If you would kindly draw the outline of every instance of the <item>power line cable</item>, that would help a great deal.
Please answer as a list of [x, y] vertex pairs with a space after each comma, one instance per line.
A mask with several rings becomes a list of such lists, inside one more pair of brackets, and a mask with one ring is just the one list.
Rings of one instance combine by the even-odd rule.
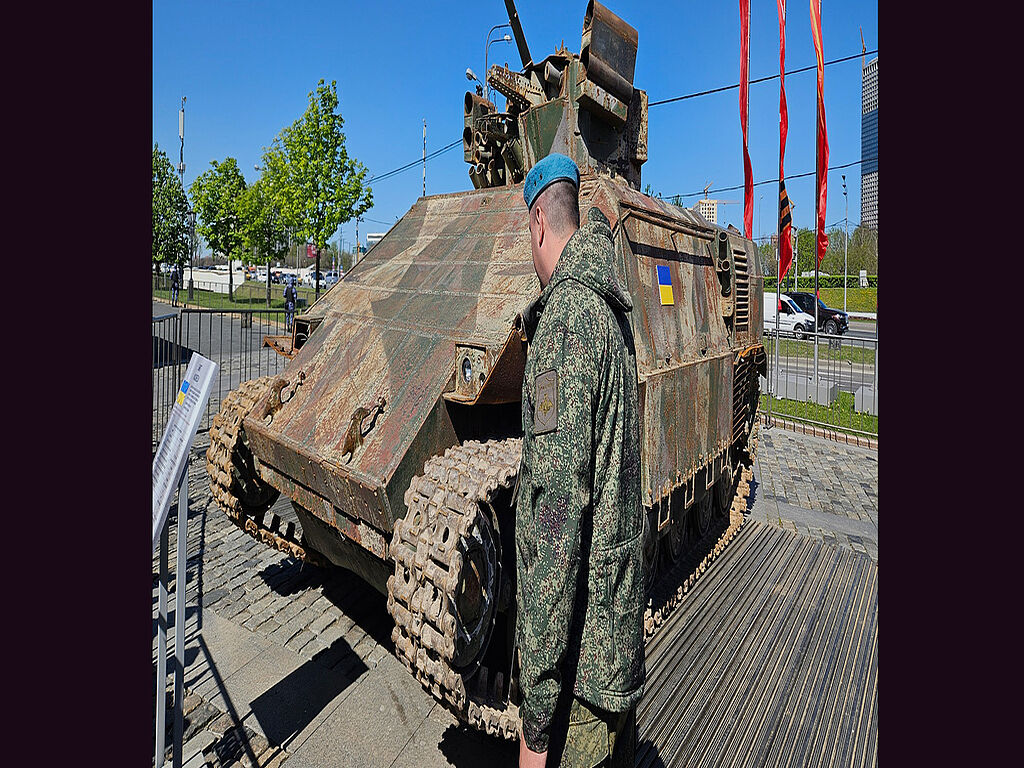
[[[720, 92], [741, 87], [739, 83], [730, 85], [653, 102], [649, 102], [648, 107], [656, 106]], [[878, 49], [872, 50], [825, 62], [824, 66], [835, 64], [855, 59], [859, 57], [877, 53]], [[780, 78], [778, 74], [750, 80], [748, 84], [755, 84]], [[790, 75], [817, 69], [817, 64], [789, 71], [784, 74]]]
[[367, 180], [365, 183], [369, 183], [383, 180], [422, 163], [426, 160], [432, 159], [448, 151], [463, 142], [461, 138], [425, 156], [399, 167], [384, 173], [379, 174]]
[[[365, 183], [377, 182], [385, 180], [391, 177], [441, 155], [449, 151], [462, 142], [460, 138], [427, 155], [391, 170], [369, 178]], [[735, 84], [648, 103], [648, 107], [656, 106], [738, 88], [741, 84]], [[878, 48], [868, 51], [828, 61], [823, 64], [827, 66], [855, 59], [859, 56], [872, 55], [878, 53]], [[816, 69], [817, 64], [785, 72], [788, 76]], [[779, 78], [778, 74], [750, 80], [749, 84], [756, 84]], [[743, 184], [735, 187], [710, 190], [715, 192], [730, 191], [743, 188]], [[703, 189], [701, 192], [684, 195], [675, 195], [669, 197], [689, 197], [704, 194]], [[773, 181], [756, 182], [754, 186], [770, 183], [777, 183], [777, 179]], [[848, 167], [858, 163], [852, 163], [842, 166], [835, 166], [828, 169]], [[812, 173], [793, 175], [787, 178], [799, 178]], [[375, 222], [382, 224], [386, 222]]]
[[[685, 198], [714, 193], [739, 190], [744, 188], [743, 184], [729, 187], [705, 190], [693, 193], [673, 195], [661, 195], [659, 199], [670, 200], [674, 198]], [[827, 169], [829, 172], [853, 166], [865, 162], [869, 162], [878, 158], [876, 157], [863, 159], [840, 165], [831, 166]], [[801, 178], [814, 175], [817, 171], [811, 171], [806, 173], [786, 175], [786, 180]], [[778, 178], [774, 179], [754, 182], [753, 186], [778, 183]]]

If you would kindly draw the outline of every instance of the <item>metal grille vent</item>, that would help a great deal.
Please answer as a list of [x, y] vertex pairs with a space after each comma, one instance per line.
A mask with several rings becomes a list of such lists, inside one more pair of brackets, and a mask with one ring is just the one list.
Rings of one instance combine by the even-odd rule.
[[745, 250], [734, 249], [733, 253], [735, 266], [735, 328], [737, 332], [745, 332], [749, 330], [749, 316], [750, 310], [748, 258]]
[[750, 392], [752, 374], [751, 367], [751, 356], [741, 358], [734, 363], [733, 396], [733, 411], [732, 438], [733, 444], [738, 444], [744, 435], [745, 424], [749, 416]]

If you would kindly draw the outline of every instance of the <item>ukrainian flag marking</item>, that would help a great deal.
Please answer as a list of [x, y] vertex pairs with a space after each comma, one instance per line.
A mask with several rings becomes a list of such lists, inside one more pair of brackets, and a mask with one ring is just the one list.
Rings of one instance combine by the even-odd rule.
[[183, 403], [185, 395], [189, 387], [188, 380], [183, 381], [182, 385], [176, 399], [176, 401], [179, 405]]
[[674, 298], [669, 267], [666, 265], [657, 265], [657, 272], [661, 303], [663, 305], [674, 305]]

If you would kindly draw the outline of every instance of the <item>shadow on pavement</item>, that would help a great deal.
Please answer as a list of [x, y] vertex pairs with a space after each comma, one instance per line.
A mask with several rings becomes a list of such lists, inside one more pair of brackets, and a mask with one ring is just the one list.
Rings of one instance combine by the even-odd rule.
[[[282, 679], [251, 702], [251, 710], [271, 745], [287, 748], [289, 742], [302, 731], [335, 699], [369, 669], [342, 638]], [[331, 670], [327, 665], [330, 659], [344, 659]]]
[[226, 688], [208, 647], [202, 635], [198, 635], [197, 640], [207, 661], [209, 669], [215, 680], [219, 692], [224, 702], [228, 715], [231, 719], [237, 745], [249, 760], [252, 766], [258, 765], [256, 756], [249, 742], [248, 737]]
[[468, 768], [472, 766], [486, 766], [493, 768], [513, 767], [518, 765], [518, 742], [511, 742], [481, 733], [465, 725], [451, 725], [444, 732], [437, 747], [448, 762], [457, 768]]

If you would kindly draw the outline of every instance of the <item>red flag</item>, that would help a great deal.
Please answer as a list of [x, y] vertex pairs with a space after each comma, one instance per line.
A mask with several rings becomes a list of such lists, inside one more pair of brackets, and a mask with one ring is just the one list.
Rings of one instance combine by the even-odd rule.
[[745, 237], [749, 239], [752, 235], [753, 207], [753, 193], [752, 171], [748, 148], [748, 135], [749, 45], [750, 21], [749, 16], [750, 0], [739, 0], [740, 12], [741, 34], [740, 100], [740, 115], [743, 138], [744, 184], [744, 223]]
[[786, 0], [777, 0], [780, 38], [780, 148], [779, 171], [779, 273], [778, 278], [780, 282], [792, 264], [793, 256], [791, 237], [791, 208], [784, 181], [784, 159], [788, 127], [788, 113], [784, 83], [785, 63], [785, 42]]
[[827, 193], [827, 172], [829, 155], [823, 94], [823, 82], [824, 64], [820, 9], [820, 0], [810, 0], [810, 12], [812, 33], [817, 60], [817, 180], [816, 201], [817, 235], [816, 250], [817, 262], [819, 266], [828, 245], [828, 239], [825, 229], [825, 224]]

